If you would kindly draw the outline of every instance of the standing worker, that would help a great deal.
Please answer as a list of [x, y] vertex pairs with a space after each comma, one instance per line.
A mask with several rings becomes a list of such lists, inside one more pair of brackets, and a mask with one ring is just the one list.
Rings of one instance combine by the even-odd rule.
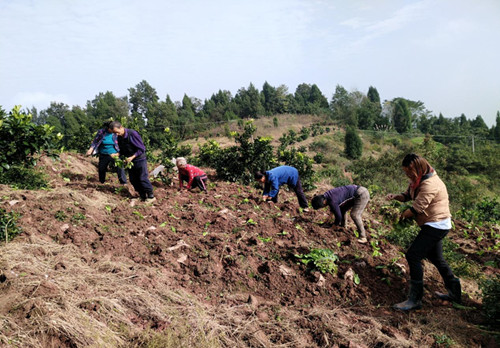
[[[99, 154], [98, 170], [99, 180], [103, 184], [105, 181], [107, 169], [110, 164], [114, 165], [115, 161], [115, 157], [118, 157], [119, 151], [118, 139], [117, 135], [110, 131], [109, 126], [112, 121], [109, 121], [104, 123], [101, 129], [99, 129], [89, 149], [86, 154], [88, 156], [95, 154]], [[115, 167], [120, 183], [123, 185], [127, 183], [125, 172], [123, 168]]]
[[401, 216], [402, 219], [414, 218], [420, 227], [420, 232], [414, 240], [406, 253], [406, 257], [410, 271], [410, 287], [408, 299], [393, 306], [394, 308], [405, 311], [421, 308], [423, 293], [423, 274], [422, 261], [425, 257], [437, 268], [444, 281], [448, 294], [435, 293], [441, 299], [461, 303], [461, 287], [460, 280], [455, 277], [450, 267], [443, 257], [442, 241], [451, 228], [451, 218], [448, 195], [446, 186], [426, 159], [415, 154], [407, 154], [402, 161], [402, 169], [410, 180], [409, 188], [404, 192], [399, 194], [387, 194], [387, 200], [397, 200], [403, 202], [413, 200], [412, 207], [404, 211]]
[[363, 224], [362, 215], [370, 199], [370, 195], [368, 189], [362, 186], [354, 185], [348, 185], [335, 188], [328, 191], [322, 195], [318, 195], [314, 197], [311, 203], [315, 210], [322, 208], [329, 204], [331, 213], [334, 215], [335, 219], [334, 224], [344, 227], [345, 225], [345, 214], [347, 210], [352, 209], [350, 214], [359, 232], [358, 243], [366, 243], [367, 239], [365, 229]]
[[152, 185], [148, 177], [149, 176], [148, 172], [145, 146], [139, 133], [135, 130], [124, 128], [119, 121], [114, 121], [109, 125], [110, 130], [118, 136], [118, 143], [121, 155], [126, 157], [125, 162], [133, 164], [132, 168], [128, 169], [130, 181], [136, 191], [139, 193], [141, 200], [148, 202], [151, 202], [155, 200]]
[[277, 204], [280, 186], [287, 184], [289, 188], [293, 189], [296, 194], [300, 207], [304, 209], [304, 211], [308, 211], [308, 203], [303, 191], [298, 171], [296, 168], [289, 166], [280, 166], [265, 172], [264, 173], [260, 171], [255, 172], [254, 176], [256, 180], [265, 184], [263, 195], [263, 201], [271, 201]]

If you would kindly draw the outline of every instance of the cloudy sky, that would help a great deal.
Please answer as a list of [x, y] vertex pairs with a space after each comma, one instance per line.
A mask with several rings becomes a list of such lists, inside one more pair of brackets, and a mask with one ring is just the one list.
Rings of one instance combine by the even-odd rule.
[[376, 87], [382, 100], [400, 97], [423, 101], [430, 111], [449, 117], [456, 117], [463, 113], [470, 119], [479, 114], [491, 126], [500, 107], [500, 0], [494, 0], [251, 0], [71, 0], [0, 0], [0, 105], [8, 111], [16, 104], [44, 109], [53, 101], [82, 106], [100, 92], [111, 91], [117, 96], [127, 95], [127, 89], [144, 80], [149, 81], [163, 100], [168, 93], [174, 100], [180, 100], [184, 94], [202, 99], [208, 98], [220, 88], [234, 93], [251, 82], [260, 89], [266, 80], [274, 87], [285, 83], [293, 93], [299, 83], [316, 83], [330, 101], [337, 84], [366, 93], [370, 85]]

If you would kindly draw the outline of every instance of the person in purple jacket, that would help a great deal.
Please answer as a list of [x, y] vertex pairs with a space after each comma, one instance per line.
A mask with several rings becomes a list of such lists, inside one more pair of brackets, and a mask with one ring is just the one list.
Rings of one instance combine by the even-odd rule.
[[[105, 181], [107, 169], [110, 164], [114, 165], [114, 162], [119, 153], [119, 149], [117, 135], [113, 133], [109, 130], [110, 121], [104, 123], [102, 128], [98, 130], [98, 131], [89, 149], [86, 154], [88, 156], [99, 154], [98, 170], [99, 180], [102, 183], [106, 182]], [[121, 184], [126, 184], [127, 181], [124, 169], [116, 167], [116, 172]]]
[[142, 200], [148, 202], [154, 201], [155, 199], [152, 185], [149, 179], [149, 175], [147, 166], [146, 151], [145, 146], [139, 133], [135, 130], [124, 128], [119, 121], [112, 121], [109, 127], [112, 132], [118, 135], [118, 143], [121, 155], [126, 157], [125, 161], [133, 164], [132, 168], [128, 169], [130, 181], [134, 188], [139, 194]]
[[300, 207], [307, 211], [308, 209], [308, 203], [303, 191], [298, 171], [296, 168], [289, 166], [280, 166], [265, 172], [258, 171], [254, 173], [255, 180], [256, 180], [265, 184], [263, 194], [263, 201], [271, 201], [277, 204], [279, 189], [281, 185], [286, 184], [295, 192], [299, 202]]
[[316, 195], [312, 200], [312, 205], [315, 210], [322, 208], [328, 205], [335, 218], [334, 224], [336, 225], [345, 226], [345, 213], [352, 208], [351, 213], [350, 214], [359, 232], [359, 237], [358, 242], [362, 243], [366, 243], [367, 241], [366, 233], [363, 225], [362, 214], [366, 206], [370, 199], [369, 191], [364, 186], [350, 185], [335, 188], [328, 191], [321, 195]]

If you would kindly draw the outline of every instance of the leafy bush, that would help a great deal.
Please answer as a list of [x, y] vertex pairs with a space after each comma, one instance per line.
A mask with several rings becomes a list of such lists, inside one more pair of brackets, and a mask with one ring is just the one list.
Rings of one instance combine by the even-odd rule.
[[296, 254], [295, 256], [304, 264], [323, 273], [323, 274], [328, 273], [336, 275], [338, 271], [338, 267], [335, 262], [339, 260], [338, 256], [330, 249], [313, 249], [307, 254]]
[[310, 190], [315, 188], [314, 181], [315, 173], [312, 166], [313, 164], [313, 160], [301, 152], [294, 149], [288, 150], [280, 150], [279, 153], [278, 160], [285, 163], [287, 165], [294, 167], [298, 170], [300, 178], [302, 185], [305, 190]]
[[17, 226], [17, 222], [20, 216], [17, 212], [6, 212], [4, 209], [0, 208], [0, 240], [7, 242], [11, 240], [16, 236], [22, 232], [21, 228]]
[[386, 235], [387, 240], [391, 242], [404, 248], [405, 250], [408, 249], [411, 244], [421, 229], [411, 220], [403, 220], [393, 223], [391, 231]]
[[279, 127], [279, 123], [277, 117], [273, 117], [273, 125], [275, 128]]
[[36, 190], [37, 189], [48, 188], [48, 183], [46, 174], [33, 168], [20, 166], [15, 166], [11, 166], [8, 170], [0, 171], [0, 183], [3, 184], [10, 185], [18, 189]]
[[490, 321], [492, 327], [500, 325], [500, 276], [496, 275], [486, 279], [480, 282], [480, 288], [482, 292], [482, 297], [483, 309], [486, 315]]
[[476, 203], [469, 207], [463, 207], [456, 213], [461, 217], [465, 219], [470, 222], [476, 222], [480, 223], [485, 222], [500, 222], [500, 204], [495, 197], [492, 199], [484, 198], [482, 200]]
[[32, 115], [21, 111], [21, 106], [15, 106], [7, 116], [4, 112], [0, 112], [0, 171], [9, 170], [12, 165], [24, 165], [31, 166], [35, 164], [37, 160], [37, 156], [45, 152], [51, 155], [55, 155], [53, 151], [56, 147], [62, 138], [62, 135], [54, 133], [54, 127], [47, 125], [37, 125], [32, 122]]
[[196, 165], [203, 165], [215, 168], [221, 154], [222, 150], [218, 142], [214, 140], [209, 140], [199, 147], [199, 153], [196, 159]]
[[361, 157], [362, 153], [363, 145], [361, 140], [355, 129], [351, 127], [350, 127], [346, 129], [345, 142], [345, 153], [348, 158], [353, 159], [357, 159]]
[[324, 160], [324, 155], [321, 153], [317, 153], [313, 158], [313, 159], [315, 162], [315, 163], [319, 164], [323, 162]]
[[240, 134], [236, 132], [232, 134], [239, 145], [233, 146], [222, 150], [216, 141], [210, 141], [200, 147], [200, 153], [198, 157], [198, 163], [202, 163], [210, 166], [216, 169], [217, 175], [221, 179], [235, 182], [238, 181], [247, 184], [253, 181], [253, 173], [257, 170], [264, 170], [274, 167], [277, 163], [271, 143], [271, 138], [263, 137], [259, 137], [253, 141], [251, 141], [256, 129], [252, 121], [248, 121], [244, 126], [244, 131]]
[[158, 158], [160, 162], [165, 168], [164, 172], [159, 176], [164, 184], [170, 184], [173, 171], [173, 168], [176, 166], [172, 163], [172, 159], [178, 157], [188, 157], [191, 153], [192, 150], [191, 145], [185, 145], [179, 146], [177, 139], [171, 130], [168, 127], [164, 129], [163, 135], [161, 141], [161, 147], [162, 151]]

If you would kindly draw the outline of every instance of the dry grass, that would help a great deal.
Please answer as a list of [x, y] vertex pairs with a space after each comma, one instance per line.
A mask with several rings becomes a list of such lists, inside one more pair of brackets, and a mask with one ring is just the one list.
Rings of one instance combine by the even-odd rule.
[[[327, 309], [318, 305], [307, 310], [285, 307], [275, 308], [275, 313], [270, 312], [270, 307], [255, 308], [247, 304], [210, 306], [182, 289], [169, 288], [169, 275], [161, 270], [138, 265], [130, 261], [96, 260], [82, 254], [72, 245], [61, 245], [32, 236], [30, 241], [19, 240], [2, 247], [0, 266], [7, 278], [0, 286], [0, 344], [34, 348], [59, 347], [188, 347], [301, 347], [330, 346], [334, 343], [351, 344], [363, 343], [372, 346], [382, 344], [386, 347], [411, 347], [413, 341], [440, 331], [438, 326], [425, 331], [412, 329], [413, 337], [400, 337], [388, 332], [380, 320], [358, 314], [347, 308]], [[264, 312], [270, 313], [267, 320], [263, 320], [258, 316]]]
[[8, 280], [0, 286], [0, 291], [3, 295], [0, 301], [0, 321], [1, 325], [0, 342], [4, 344], [10, 343], [25, 347], [119, 347], [123, 346], [152, 347], [214, 347], [227, 346], [232, 341], [224, 338], [225, 328], [218, 324], [204, 306], [191, 296], [179, 290], [173, 291], [168, 286], [168, 279], [155, 270], [142, 267], [132, 263], [114, 262], [110, 260], [87, 262], [73, 245], [63, 246], [34, 237], [32, 243], [16, 242], [3, 247], [0, 259], [0, 265]]

